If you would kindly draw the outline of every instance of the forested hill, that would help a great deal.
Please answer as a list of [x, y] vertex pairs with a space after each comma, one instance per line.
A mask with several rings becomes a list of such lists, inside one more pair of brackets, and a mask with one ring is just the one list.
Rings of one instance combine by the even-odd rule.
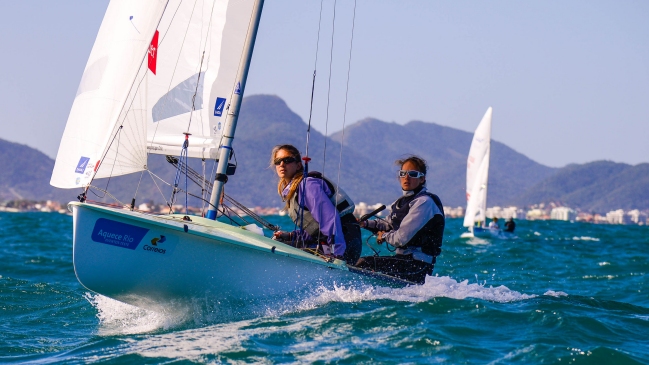
[[[372, 158], [379, 166], [379, 171], [396, 170], [394, 164], [395, 160], [408, 154], [415, 154], [424, 158], [429, 164], [428, 180], [429, 189], [437, 193], [447, 205], [457, 206], [465, 204], [466, 174], [466, 165], [473, 134], [468, 132], [432, 123], [413, 121], [403, 125], [368, 118], [349, 127], [345, 132], [345, 147], [357, 155]], [[524, 193], [534, 185], [552, 175], [556, 169], [539, 164], [499, 142], [492, 140], [488, 192], [488, 206], [511, 204], [515, 198]], [[342, 133], [332, 134], [332, 139], [340, 141]]]
[[[415, 121], [403, 125], [367, 118], [347, 127], [340, 160], [342, 133], [338, 132], [327, 138], [312, 128], [310, 140], [311, 170], [322, 171], [333, 180], [338, 182], [356, 202], [390, 204], [400, 193], [394, 160], [408, 154], [418, 154], [429, 162], [428, 187], [438, 194], [446, 206], [465, 206], [466, 161], [473, 133], [431, 123]], [[543, 202], [562, 202], [572, 207], [602, 212], [620, 208], [649, 209], [649, 197], [646, 188], [649, 184], [649, 164], [631, 165], [602, 161], [556, 169], [539, 164], [499, 142], [493, 141], [489, 176], [488, 205], [516, 205], [520, 207]], [[277, 177], [269, 164], [271, 148], [277, 144], [292, 144], [304, 151], [307, 125], [299, 116], [290, 110], [281, 98], [269, 95], [254, 95], [244, 98], [234, 141], [237, 170], [226, 185], [226, 193], [249, 206], [283, 206], [276, 189]], [[79, 191], [54, 189], [48, 185], [54, 161], [42, 153], [27, 146], [0, 140], [0, 150], [5, 166], [0, 176], [1, 200], [31, 199], [36, 200], [52, 199], [64, 202], [75, 198]], [[106, 187], [122, 202], [130, 202], [134, 195], [138, 202], [149, 201], [164, 203], [171, 195], [171, 186], [159, 181], [153, 182], [152, 176], [145, 172], [140, 183], [140, 174], [95, 181], [95, 186]], [[164, 156], [151, 156], [148, 168], [169, 183], [173, 182], [176, 170], [164, 160]], [[193, 161], [192, 166], [202, 172], [201, 161]], [[209, 176], [213, 165], [209, 160], [204, 166]], [[194, 193], [201, 194], [195, 187]]]
[[557, 202], [572, 207], [578, 207], [585, 211], [602, 212], [618, 209], [628, 210], [633, 209], [649, 209], [649, 164], [645, 163], [632, 166], [627, 164], [604, 161], [596, 161], [591, 163], [581, 164], [572, 164], [560, 169], [552, 176], [540, 182], [516, 199], [516, 204], [525, 205], [531, 202]]
[[53, 200], [58, 201], [65, 200], [67, 195], [65, 191], [51, 187], [49, 184], [51, 173], [54, 166], [54, 160], [43, 153], [35, 149], [28, 146], [0, 139], [0, 155], [2, 158], [2, 168], [0, 168], [0, 201], [21, 200]]

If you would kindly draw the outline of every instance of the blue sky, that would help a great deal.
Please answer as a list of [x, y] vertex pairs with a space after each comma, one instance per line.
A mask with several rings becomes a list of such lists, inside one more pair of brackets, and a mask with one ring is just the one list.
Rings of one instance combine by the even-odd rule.
[[[398, 124], [414, 120], [432, 122], [472, 132], [489, 106], [494, 108], [492, 137], [540, 163], [555, 167], [604, 159], [635, 164], [649, 161], [649, 1], [491, 1], [487, 2], [400, 0], [357, 0], [346, 115], [344, 109], [354, 1], [338, 0], [332, 49], [333, 0], [324, 0], [320, 35], [313, 126], [321, 132], [330, 134], [367, 116]], [[108, 1], [43, 1], [31, 0], [18, 2], [0, 1], [0, 44], [2, 48], [0, 88], [0, 138], [30, 145], [54, 157], [88, 56]], [[312, 75], [315, 63], [320, 2], [299, 0], [266, 0], [260, 29], [246, 91], [247, 95], [262, 93], [279, 95], [303, 120], [308, 117]]]

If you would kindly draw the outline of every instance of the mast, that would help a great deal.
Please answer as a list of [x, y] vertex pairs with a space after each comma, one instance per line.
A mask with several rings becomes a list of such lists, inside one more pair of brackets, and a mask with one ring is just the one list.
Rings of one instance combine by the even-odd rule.
[[206, 217], [215, 221], [217, 215], [217, 211], [224, 185], [227, 181], [227, 177], [226, 172], [232, 151], [232, 146], [241, 104], [253, 51], [257, 32], [263, 7], [264, 0], [256, 0], [254, 6], [242, 57], [240, 62], [236, 80], [237, 85], [231, 99], [231, 103], [228, 110], [222, 137], [222, 143], [220, 147], [217, 171], [210, 200], [210, 206], [208, 211]]

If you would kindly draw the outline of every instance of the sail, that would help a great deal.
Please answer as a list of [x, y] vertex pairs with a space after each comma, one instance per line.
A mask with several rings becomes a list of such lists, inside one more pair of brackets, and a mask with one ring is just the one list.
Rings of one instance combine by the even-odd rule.
[[467, 184], [466, 189], [467, 205], [464, 222], [464, 227], [469, 227], [473, 226], [475, 222], [485, 222], [488, 175], [489, 169], [490, 149], [491, 131], [492, 109], [493, 108], [489, 107], [475, 131], [467, 161]]
[[[113, 0], [109, 6], [89, 60], [62, 139], [51, 181], [52, 186], [66, 188], [85, 187], [93, 177], [98, 178], [128, 174], [146, 169], [148, 153], [179, 155], [185, 138], [184, 133], [190, 133], [188, 157], [216, 158], [229, 100], [239, 91], [236, 77], [254, 4], [252, 0], [203, 0], [137, 1]], [[148, 20], [144, 25], [144, 14]]]
[[[166, 0], [133, 1], [128, 0], [112, 0], [108, 7], [83, 74], [66, 126], [60, 145], [50, 183], [55, 187], [66, 188], [82, 187], [88, 184], [97, 165], [114, 135], [113, 131], [126, 103], [136, 77], [166, 5]], [[138, 168], [127, 171], [113, 171], [115, 175], [136, 171], [146, 165], [145, 161], [135, 161]], [[138, 139], [145, 144], [144, 135]], [[136, 110], [128, 117], [135, 117]]]
[[169, 5], [170, 10], [163, 17], [159, 26], [160, 38], [156, 76], [148, 75], [148, 103], [151, 107], [147, 128], [147, 149], [149, 153], [172, 155], [179, 155], [184, 141], [184, 132], [190, 133], [188, 156], [200, 158], [216, 158], [219, 144], [224, 125], [228, 107], [234, 93], [239, 92], [236, 78], [252, 14], [254, 0], [181, 2], [172, 0]]

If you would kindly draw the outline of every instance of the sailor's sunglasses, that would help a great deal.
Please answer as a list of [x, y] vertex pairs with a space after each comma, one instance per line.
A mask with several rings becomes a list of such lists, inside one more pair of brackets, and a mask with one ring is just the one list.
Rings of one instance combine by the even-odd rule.
[[407, 176], [413, 178], [419, 178], [425, 176], [425, 174], [419, 171], [413, 170], [399, 170], [398, 174], [400, 178], [406, 177]]
[[274, 161], [274, 165], [279, 166], [283, 161], [285, 165], [288, 164], [292, 163], [297, 161], [298, 160], [294, 157], [290, 156], [288, 157], [280, 158], [276, 158]]

